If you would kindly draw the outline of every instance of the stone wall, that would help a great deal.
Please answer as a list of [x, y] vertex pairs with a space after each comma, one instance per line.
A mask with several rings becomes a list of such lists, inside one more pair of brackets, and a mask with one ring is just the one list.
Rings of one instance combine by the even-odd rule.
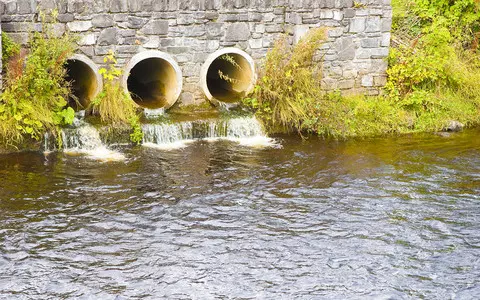
[[205, 100], [198, 85], [201, 66], [209, 54], [223, 47], [237, 47], [244, 50], [259, 63], [280, 33], [288, 33], [293, 43], [312, 27], [329, 26], [329, 38], [320, 51], [324, 72], [323, 86], [328, 89], [375, 94], [385, 83], [386, 59], [389, 49], [392, 11], [389, 0], [271, 0], [1, 0], [2, 29], [18, 42], [26, 43], [29, 30], [41, 30], [41, 24], [32, 25], [27, 22], [38, 21], [38, 10], [57, 9], [59, 13], [55, 31], [60, 34], [67, 30], [81, 34], [79, 52], [91, 57], [97, 64], [102, 64], [104, 55], [111, 49], [115, 51], [121, 64], [125, 64], [134, 54], [146, 49], [155, 49], [169, 53], [180, 65], [184, 78], [183, 91], [179, 99], [185, 104], [199, 103]]

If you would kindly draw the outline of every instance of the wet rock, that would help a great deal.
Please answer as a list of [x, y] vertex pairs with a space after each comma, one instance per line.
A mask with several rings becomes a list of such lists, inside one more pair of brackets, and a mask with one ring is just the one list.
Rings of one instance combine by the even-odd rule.
[[464, 126], [463, 124], [457, 121], [451, 120], [453, 121], [449, 121], [448, 125], [446, 126], [445, 131], [450, 132], [458, 132], [463, 130]]

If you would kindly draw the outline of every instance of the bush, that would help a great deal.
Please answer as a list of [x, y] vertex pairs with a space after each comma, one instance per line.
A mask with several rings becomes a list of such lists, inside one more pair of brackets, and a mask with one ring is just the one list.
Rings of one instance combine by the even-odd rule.
[[266, 56], [259, 82], [255, 89], [252, 97], [245, 99], [244, 103], [257, 110], [256, 114], [262, 121], [268, 132], [282, 132], [302, 131], [304, 120], [308, 118], [309, 108], [314, 102], [323, 96], [319, 84], [320, 75], [319, 70], [314, 67], [313, 59], [317, 50], [326, 37], [326, 28], [312, 29], [307, 36], [299, 41], [296, 46], [289, 45], [286, 37], [279, 39], [275, 44], [273, 48]]
[[113, 52], [111, 50], [108, 55], [104, 58], [104, 62], [107, 64], [107, 68], [101, 68], [99, 72], [101, 73], [104, 79], [104, 86], [103, 90], [92, 103], [92, 109], [94, 114], [98, 114], [102, 122], [115, 126], [120, 125], [120, 126], [129, 124], [132, 128], [133, 132], [130, 137], [133, 142], [138, 144], [143, 140], [143, 135], [140, 124], [139, 116], [136, 112], [136, 105], [128, 94], [125, 93], [119, 81], [119, 77], [122, 73], [122, 70], [116, 67], [117, 61]]
[[[60, 126], [69, 124], [73, 121], [74, 113], [73, 109], [66, 106], [70, 88], [69, 83], [65, 81], [65, 70], [64, 65], [69, 56], [73, 53], [75, 47], [74, 39], [67, 33], [60, 37], [55, 36], [51, 29], [51, 24], [45, 23], [45, 15], [41, 14], [43, 32], [36, 32], [32, 33], [28, 44], [29, 52], [23, 51], [24, 55], [18, 55], [18, 59], [14, 59], [7, 63], [7, 78], [4, 91], [0, 99], [0, 137], [7, 144], [17, 144], [22, 142], [26, 136], [39, 140], [47, 130], [58, 134]], [[10, 49], [18, 49], [10, 44]]]

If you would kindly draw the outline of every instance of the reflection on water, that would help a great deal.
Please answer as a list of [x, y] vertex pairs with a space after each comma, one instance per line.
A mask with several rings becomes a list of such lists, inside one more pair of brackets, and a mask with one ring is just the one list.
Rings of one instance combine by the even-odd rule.
[[426, 298], [431, 299], [478, 299], [480, 295], [480, 131], [470, 131], [449, 136], [428, 135], [341, 142], [280, 137], [283, 149], [243, 147], [229, 141], [198, 141], [178, 150], [170, 151], [141, 147], [120, 149], [127, 158], [123, 161], [100, 163], [82, 156], [70, 156], [59, 153], [23, 153], [0, 156], [0, 299], [67, 299], [183, 299], [188, 298], [295, 299], [343, 299], [347, 298], [386, 299]]

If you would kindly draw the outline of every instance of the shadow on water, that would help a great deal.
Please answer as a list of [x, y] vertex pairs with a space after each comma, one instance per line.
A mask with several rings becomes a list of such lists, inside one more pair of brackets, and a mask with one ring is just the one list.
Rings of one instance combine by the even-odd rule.
[[422, 135], [343, 141], [327, 141], [311, 138], [307, 142], [295, 137], [279, 137], [282, 149], [244, 147], [228, 141], [198, 141], [185, 148], [171, 151], [139, 147], [119, 147], [126, 157], [126, 161], [101, 163], [84, 157], [61, 154], [18, 153], [0, 156], [0, 269], [0, 298], [85, 298], [112, 299], [116, 297], [149, 299], [218, 298], [320, 298], [324, 299], [355, 298], [401, 299], [406, 298], [445, 298], [474, 299], [480, 297], [480, 224], [480, 142], [478, 129], [450, 135]]

